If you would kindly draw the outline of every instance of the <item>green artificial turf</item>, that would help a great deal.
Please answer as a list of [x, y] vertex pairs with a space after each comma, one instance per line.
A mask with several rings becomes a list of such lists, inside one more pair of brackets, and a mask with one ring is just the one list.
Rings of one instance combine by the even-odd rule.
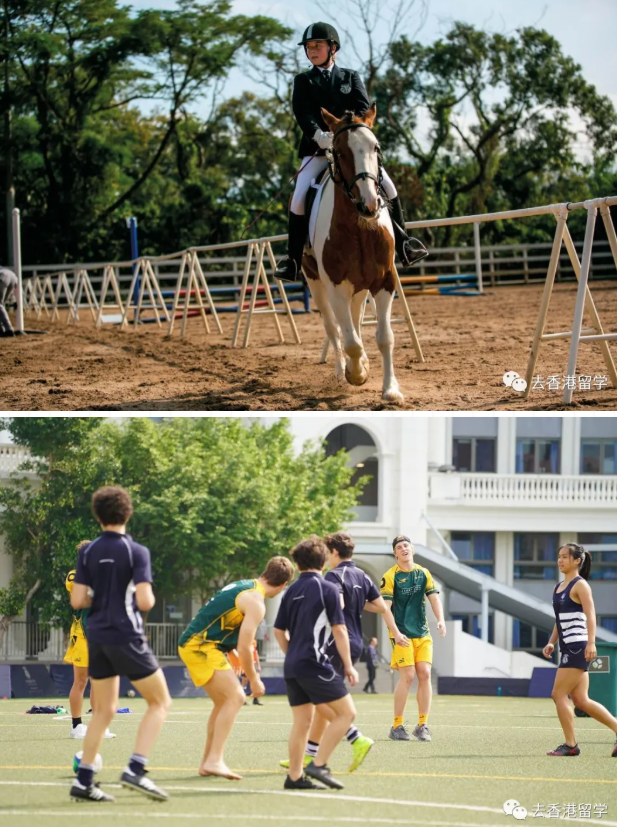
[[[117, 797], [114, 805], [70, 802], [68, 795], [72, 758], [83, 742], [69, 739], [70, 719], [57, 720], [52, 716], [25, 716], [33, 700], [0, 700], [0, 825], [65, 827], [68, 819], [83, 819], [85, 824], [142, 825], [148, 820], [167, 825], [191, 823], [249, 825], [292, 825], [399, 824], [459, 827], [482, 825], [510, 827], [519, 822], [502, 811], [504, 801], [514, 799], [528, 810], [527, 822], [538, 824], [532, 814], [537, 805], [557, 805], [562, 817], [565, 805], [575, 805], [576, 823], [617, 825], [617, 760], [609, 757], [615, 740], [608, 730], [590, 719], [575, 720], [582, 756], [575, 758], [550, 758], [544, 754], [564, 741], [551, 701], [526, 698], [435, 696], [429, 724], [434, 738], [431, 743], [389, 741], [388, 734], [392, 721], [392, 697], [356, 695], [357, 726], [376, 743], [361, 768], [351, 775], [346, 770], [352, 751], [346, 742], [339, 744], [330, 765], [346, 788], [342, 791], [296, 793], [283, 791], [285, 772], [277, 766], [279, 759], [286, 757], [291, 714], [284, 697], [265, 697], [263, 707], [246, 706], [241, 710], [225, 755], [229, 766], [245, 775], [241, 782], [199, 778], [196, 771], [203, 749], [211, 702], [207, 699], [177, 699], [150, 758], [151, 777], [171, 794], [168, 802], [160, 804], [115, 785], [130, 754], [144, 707], [143, 700], [120, 699], [120, 706], [130, 706], [132, 713], [117, 715], [111, 728], [118, 738], [104, 741], [101, 751], [105, 765], [97, 778], [103, 788]], [[408, 710], [409, 723], [415, 724], [415, 698], [411, 695]], [[589, 818], [580, 817], [580, 805], [593, 805]], [[608, 806], [600, 819], [594, 805]]]

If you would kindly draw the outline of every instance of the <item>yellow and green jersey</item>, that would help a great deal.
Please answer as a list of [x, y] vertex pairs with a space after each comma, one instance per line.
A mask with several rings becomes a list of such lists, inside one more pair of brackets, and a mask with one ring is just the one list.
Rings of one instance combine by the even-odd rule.
[[227, 585], [207, 602], [198, 612], [180, 638], [179, 646], [185, 646], [198, 647], [205, 643], [215, 643], [218, 648], [226, 653], [237, 647], [240, 625], [245, 617], [236, 605], [238, 596], [245, 591], [255, 591], [264, 595], [264, 587], [255, 579], [245, 579]]
[[380, 590], [381, 596], [392, 603], [392, 610], [397, 628], [409, 638], [429, 637], [430, 633], [426, 618], [425, 603], [424, 596], [438, 592], [430, 572], [415, 563], [410, 571], [403, 571], [397, 564], [389, 569], [384, 575], [381, 581]]
[[[90, 610], [88, 607], [83, 609], [72, 609], [72, 623], [70, 633], [71, 638], [78, 636], [82, 636], [87, 639], [87, 620]], [[66, 577], [65, 584], [67, 590], [72, 594], [74, 577], [75, 577], [76, 570], [71, 570]]]

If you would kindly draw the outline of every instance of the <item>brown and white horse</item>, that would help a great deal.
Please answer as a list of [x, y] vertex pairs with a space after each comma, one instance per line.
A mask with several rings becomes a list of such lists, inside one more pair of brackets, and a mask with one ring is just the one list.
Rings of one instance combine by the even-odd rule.
[[382, 399], [387, 402], [402, 403], [403, 399], [394, 373], [393, 362], [394, 339], [390, 322], [394, 288], [394, 237], [390, 217], [379, 188], [380, 158], [378, 141], [372, 130], [376, 114], [374, 103], [362, 118], [349, 114], [340, 120], [322, 108], [323, 117], [334, 136], [332, 149], [334, 178], [329, 179], [324, 186], [318, 211], [312, 250], [305, 249], [303, 267], [315, 304], [321, 313], [327, 335], [334, 350], [336, 376], [354, 385], [363, 385], [368, 379], [369, 363], [361, 338], [362, 309], [369, 291], [374, 298], [377, 314], [376, 340], [382, 357], [383, 371]]

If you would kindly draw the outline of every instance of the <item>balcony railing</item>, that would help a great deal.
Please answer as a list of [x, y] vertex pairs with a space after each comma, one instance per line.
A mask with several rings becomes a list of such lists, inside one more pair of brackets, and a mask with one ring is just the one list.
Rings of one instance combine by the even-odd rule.
[[0, 445], [0, 477], [5, 477], [17, 470], [20, 464], [30, 458], [29, 452], [25, 449], [19, 446], [5, 445]]
[[450, 504], [457, 503], [463, 505], [518, 505], [545, 507], [549, 505], [555, 507], [576, 505], [592, 508], [613, 508], [617, 506], [617, 475], [581, 476], [514, 474], [509, 475], [474, 473], [438, 473], [429, 475], [429, 499], [434, 503], [441, 501]]
[[[37, 661], [47, 663], [57, 663], [63, 660], [68, 644], [68, 635], [61, 630], [35, 622], [15, 621], [8, 628], [0, 644], [0, 662], [14, 662]], [[145, 625], [145, 632], [155, 656], [161, 661], [178, 659], [177, 647], [179, 638], [185, 628], [185, 624], [161, 623], [154, 623]], [[271, 663], [282, 662], [284, 658], [283, 654], [273, 634], [273, 627], [267, 627], [267, 639], [257, 642], [261, 660]]]

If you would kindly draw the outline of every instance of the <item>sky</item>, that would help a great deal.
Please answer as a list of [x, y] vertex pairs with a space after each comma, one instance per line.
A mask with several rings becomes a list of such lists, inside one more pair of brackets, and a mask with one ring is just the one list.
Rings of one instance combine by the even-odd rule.
[[[427, 20], [417, 37], [422, 43], [430, 43], [446, 32], [452, 20], [462, 20], [489, 31], [507, 34], [522, 26], [536, 26], [545, 29], [561, 43], [564, 51], [579, 63], [588, 82], [593, 83], [600, 93], [610, 96], [617, 107], [617, 0], [427, 0], [429, 8]], [[234, 13], [269, 15], [300, 32], [312, 22], [327, 18], [315, 0], [233, 0]], [[243, 90], [260, 91], [245, 73], [236, 70], [227, 85], [224, 96], [236, 95]], [[176, 7], [175, 0], [124, 0], [136, 9], [152, 8], [171, 9]], [[397, 30], [399, 34], [415, 34], [415, 20], [402, 20]], [[354, 67], [353, 53], [343, 44], [340, 60], [341, 65]], [[380, 3], [384, 21], [397, 6], [396, 0], [384, 0]], [[354, 32], [354, 21], [337, 16], [342, 25]], [[321, 2], [322, 8], [330, 4]]]

